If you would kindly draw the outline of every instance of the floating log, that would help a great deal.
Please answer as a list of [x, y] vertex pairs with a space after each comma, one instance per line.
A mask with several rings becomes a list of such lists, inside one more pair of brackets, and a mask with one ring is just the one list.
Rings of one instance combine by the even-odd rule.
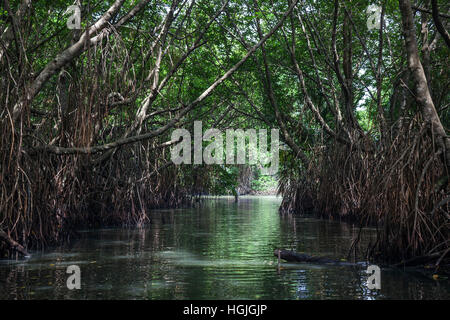
[[413, 266], [424, 265], [434, 262], [436, 267], [440, 265], [441, 261], [443, 260], [450, 250], [450, 249], [447, 249], [433, 254], [414, 257], [408, 260], [401, 261], [401, 262], [394, 265], [396, 267], [409, 267]]
[[342, 264], [342, 262], [334, 260], [324, 257], [312, 256], [305, 254], [294, 252], [296, 251], [284, 250], [276, 249], [274, 252], [274, 256], [279, 257], [289, 262], [305, 262], [323, 264]]
[[8, 235], [7, 233], [0, 229], [0, 240], [2, 240], [5, 242], [13, 249], [25, 256], [29, 256], [29, 254], [24, 247], [17, 242]]

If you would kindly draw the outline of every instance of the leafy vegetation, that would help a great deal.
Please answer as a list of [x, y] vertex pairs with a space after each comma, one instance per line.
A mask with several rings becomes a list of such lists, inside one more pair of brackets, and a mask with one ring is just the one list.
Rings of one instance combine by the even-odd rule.
[[[333, 1], [298, 0], [212, 1], [200, 0], [74, 1], [81, 9], [81, 30], [66, 28], [68, 1], [3, 0], [0, 9], [0, 211], [1, 251], [7, 254], [18, 248], [42, 246], [72, 238], [79, 226], [122, 225], [141, 225], [151, 222], [150, 209], [184, 205], [200, 194], [234, 193], [242, 186], [258, 191], [272, 187], [279, 178], [278, 191], [283, 197], [281, 213], [312, 212], [320, 216], [352, 220], [361, 224], [378, 226], [378, 239], [363, 252], [367, 259], [397, 262], [428, 256], [440, 264], [448, 254], [450, 140], [447, 129], [450, 123], [449, 107], [448, 3], [434, 0]], [[280, 169], [277, 178], [258, 176], [258, 168], [234, 166], [172, 165], [169, 149], [180, 142], [171, 140], [171, 132], [179, 127], [193, 132], [194, 121], [202, 121], [204, 128], [278, 129], [285, 149], [280, 151]], [[374, 4], [381, 6], [380, 26], [369, 30], [367, 7]]]

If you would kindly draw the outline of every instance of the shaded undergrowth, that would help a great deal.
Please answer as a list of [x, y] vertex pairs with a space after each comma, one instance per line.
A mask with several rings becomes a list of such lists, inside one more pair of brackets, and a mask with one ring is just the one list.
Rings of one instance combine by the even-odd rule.
[[[378, 142], [374, 148], [344, 148], [332, 141], [323, 148], [317, 148], [312, 153], [310, 167], [305, 169], [288, 162], [282, 172], [278, 191], [283, 195], [283, 202], [279, 212], [304, 214], [312, 213], [320, 217], [353, 222], [365, 226], [376, 227], [377, 237], [362, 254], [364, 259], [393, 263], [411, 261], [426, 262], [432, 260], [438, 264], [445, 260], [449, 247], [449, 193], [448, 174], [445, 170], [440, 152], [438, 152], [428, 127], [419, 124], [414, 118], [410, 123], [400, 128], [397, 123], [391, 130], [391, 135]], [[357, 247], [358, 235], [350, 250]]]

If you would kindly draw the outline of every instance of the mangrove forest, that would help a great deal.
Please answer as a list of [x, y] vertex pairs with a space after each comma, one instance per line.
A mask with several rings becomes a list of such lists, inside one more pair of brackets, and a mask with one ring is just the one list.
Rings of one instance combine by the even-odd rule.
[[[373, 298], [448, 299], [450, 266], [450, 107], [450, 2], [443, 0], [37, 0], [0, 0], [0, 299], [67, 298], [110, 299], [135, 298], [158, 299], [276, 299]], [[368, 265], [382, 269], [381, 288], [366, 287]], [[66, 286], [69, 264], [81, 269], [81, 285]]]

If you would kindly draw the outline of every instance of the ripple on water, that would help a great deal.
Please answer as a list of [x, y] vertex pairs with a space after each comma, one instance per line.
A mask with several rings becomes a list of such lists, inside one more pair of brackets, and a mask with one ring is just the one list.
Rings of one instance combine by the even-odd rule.
[[134, 242], [135, 241], [130, 241], [114, 240], [108, 241], [102, 240], [98, 240], [97, 246], [104, 247], [111, 246], [115, 247], [120, 246], [129, 246], [133, 244]]
[[131, 260], [138, 259], [142, 258], [142, 254], [128, 254], [126, 255], [115, 255], [108, 257], [109, 259], [114, 260]]
[[51, 252], [53, 253], [48, 253], [38, 254], [34, 256], [33, 255], [33, 259], [35, 256], [37, 259], [44, 260], [49, 260], [57, 258], [70, 258], [79, 256], [81, 254], [78, 252]]
[[262, 267], [275, 265], [273, 260], [253, 259], [209, 259], [195, 255], [187, 251], [175, 250], [177, 251], [163, 251], [155, 254], [157, 256], [165, 260], [172, 264], [180, 266], [191, 267], [203, 267], [226, 268], [245, 268]]

